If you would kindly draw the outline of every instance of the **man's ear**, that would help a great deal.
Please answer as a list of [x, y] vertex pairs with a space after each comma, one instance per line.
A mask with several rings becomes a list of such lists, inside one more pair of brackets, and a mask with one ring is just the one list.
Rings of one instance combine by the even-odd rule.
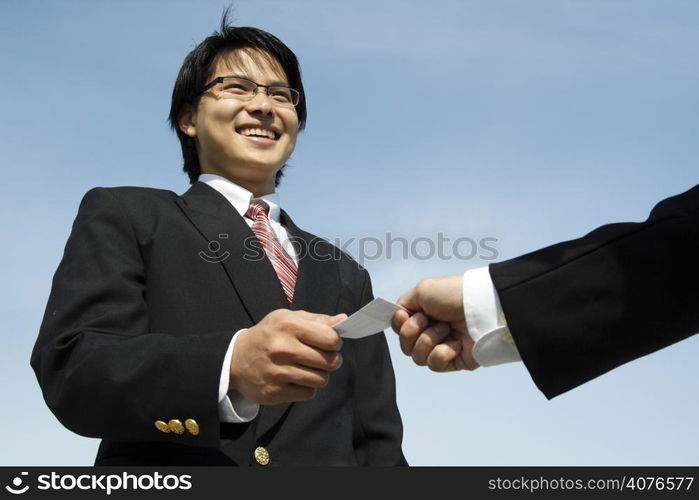
[[185, 134], [190, 137], [195, 138], [197, 134], [196, 129], [196, 112], [190, 105], [181, 114], [178, 120], [178, 125], [181, 131]]

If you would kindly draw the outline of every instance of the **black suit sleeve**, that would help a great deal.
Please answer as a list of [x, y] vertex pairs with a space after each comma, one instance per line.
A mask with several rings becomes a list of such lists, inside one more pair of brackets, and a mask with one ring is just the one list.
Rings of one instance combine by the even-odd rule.
[[550, 398], [569, 390], [622, 364], [699, 332], [699, 185], [689, 191], [658, 203], [644, 223], [625, 223], [603, 226], [577, 240], [561, 243], [517, 258], [490, 266], [490, 273], [497, 291], [511, 332], [524, 362], [537, 386]]
[[[151, 441], [164, 440], [196, 446], [219, 446], [219, 428], [217, 398], [220, 373], [226, 349], [234, 332], [226, 332], [175, 336], [149, 331], [146, 285], [147, 271], [141, 252], [142, 244], [118, 199], [106, 189], [96, 188], [84, 196], [61, 262], [54, 277], [49, 300], [31, 361], [48, 406], [66, 427], [82, 435], [118, 441]], [[162, 433], [154, 427], [155, 420], [195, 419], [200, 427], [200, 435]]]
[[[387, 343], [384, 333], [379, 333], [362, 339], [345, 341], [351, 342], [356, 354], [354, 398], [359, 428], [355, 430], [355, 439], [354, 448], [360, 465], [375, 466], [407, 465], [401, 446], [403, 429], [400, 415], [396, 403], [395, 379]], [[363, 269], [364, 281], [361, 296], [361, 307], [374, 299], [369, 274]]]

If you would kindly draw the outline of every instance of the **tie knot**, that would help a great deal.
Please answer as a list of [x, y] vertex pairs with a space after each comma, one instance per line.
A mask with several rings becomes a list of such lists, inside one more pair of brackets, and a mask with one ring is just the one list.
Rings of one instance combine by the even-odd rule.
[[245, 216], [253, 220], [254, 220], [260, 217], [267, 217], [269, 210], [269, 206], [264, 200], [258, 199], [252, 199], [249, 206]]

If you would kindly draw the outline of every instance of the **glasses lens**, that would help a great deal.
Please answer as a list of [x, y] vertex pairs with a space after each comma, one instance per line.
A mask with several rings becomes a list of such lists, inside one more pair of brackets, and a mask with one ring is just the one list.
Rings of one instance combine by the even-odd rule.
[[269, 87], [269, 96], [276, 102], [280, 104], [297, 106], [299, 99], [299, 93], [295, 90], [288, 87]]
[[238, 96], [253, 96], [256, 85], [253, 82], [238, 78], [232, 77], [228, 78], [224, 78], [221, 84], [221, 91], [227, 94]]

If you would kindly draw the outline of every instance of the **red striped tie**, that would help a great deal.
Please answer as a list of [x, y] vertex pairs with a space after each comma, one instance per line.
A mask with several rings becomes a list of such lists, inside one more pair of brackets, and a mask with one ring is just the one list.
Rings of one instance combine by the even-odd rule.
[[275, 235], [268, 218], [269, 206], [265, 201], [258, 199], [252, 199], [245, 216], [254, 221], [251, 227], [253, 232], [261, 243], [279, 279], [289, 304], [292, 303], [294, 290], [297, 274], [297, 267], [293, 260], [283, 248]]

